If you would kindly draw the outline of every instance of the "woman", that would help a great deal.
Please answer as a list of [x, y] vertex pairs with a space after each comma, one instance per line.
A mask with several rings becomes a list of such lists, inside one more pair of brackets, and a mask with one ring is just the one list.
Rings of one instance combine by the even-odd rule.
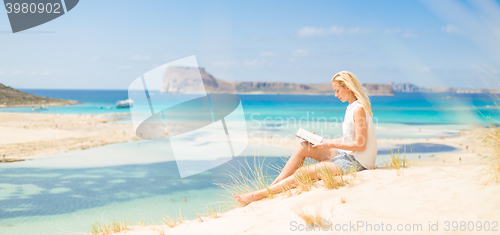
[[[296, 149], [279, 175], [270, 186], [269, 188], [274, 194], [297, 186], [297, 182], [294, 174], [304, 162], [305, 157], [311, 157], [319, 162], [308, 166], [304, 166], [300, 169], [311, 175], [311, 179], [319, 179], [317, 171], [325, 167], [330, 169], [333, 174], [344, 174], [350, 171], [360, 171], [366, 169], [370, 169], [374, 167], [377, 151], [377, 142], [374, 124], [373, 125], [371, 106], [367, 95], [357, 78], [350, 72], [344, 71], [336, 74], [332, 79], [332, 85], [335, 92], [335, 97], [339, 98], [342, 102], [350, 102], [346, 109], [345, 118], [342, 126], [343, 134], [342, 138], [321, 141], [321, 144], [313, 145], [303, 141]], [[267, 188], [253, 192], [244, 194], [232, 194], [238, 201], [249, 203], [264, 198], [268, 193]]]

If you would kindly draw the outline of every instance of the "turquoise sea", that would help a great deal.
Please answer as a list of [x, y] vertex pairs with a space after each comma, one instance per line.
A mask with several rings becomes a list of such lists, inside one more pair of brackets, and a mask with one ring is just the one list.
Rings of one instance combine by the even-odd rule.
[[[89, 232], [91, 224], [96, 221], [104, 222], [125, 219], [136, 222], [142, 219], [147, 223], [160, 224], [164, 213], [173, 217], [180, 211], [186, 219], [196, 218], [196, 212], [202, 213], [207, 207], [231, 195], [215, 184], [231, 182], [228, 173], [241, 166], [246, 158], [251, 166], [256, 158], [268, 164], [281, 166], [285, 164], [280, 157], [290, 156], [292, 150], [277, 147], [272, 144], [250, 144], [241, 156], [211, 170], [184, 178], [180, 178], [173, 157], [168, 155], [170, 148], [164, 141], [143, 141], [122, 143], [63, 153], [16, 163], [0, 164], [0, 234], [74, 234]], [[489, 118], [500, 120], [499, 108], [496, 104], [497, 98], [484, 94], [437, 94], [404, 93], [393, 96], [374, 96], [371, 99], [378, 139], [446, 137], [456, 135], [461, 131], [490, 124]], [[242, 101], [249, 137], [292, 137], [297, 129], [301, 127], [326, 136], [340, 135], [346, 103], [341, 103], [335, 96], [312, 95], [238, 95]], [[127, 99], [128, 92], [124, 90], [21, 90], [32, 94], [56, 98], [78, 100], [81, 104], [68, 106], [52, 107], [36, 112], [67, 114], [99, 114], [130, 113], [129, 109], [118, 109], [114, 107], [116, 101]], [[445, 151], [458, 151], [449, 145], [415, 144], [410, 151], [415, 155], [423, 156]], [[390, 150], [403, 150], [404, 146], [379, 146], [379, 156], [387, 155]], [[1, 108], [0, 112], [33, 112], [31, 107]], [[130, 116], [116, 116], [122, 123], [130, 122]], [[204, 161], [192, 161], [193, 165], [204, 165]], [[158, 95], [151, 91], [150, 96]]]

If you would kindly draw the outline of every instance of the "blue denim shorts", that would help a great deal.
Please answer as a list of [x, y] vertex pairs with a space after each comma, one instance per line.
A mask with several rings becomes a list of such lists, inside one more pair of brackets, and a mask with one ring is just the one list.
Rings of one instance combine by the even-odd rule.
[[361, 165], [355, 158], [353, 155], [349, 155], [345, 152], [338, 149], [337, 150], [337, 156], [333, 158], [332, 157], [332, 161], [336, 166], [336, 167], [340, 169], [342, 173], [343, 174], [347, 173], [351, 171], [361, 171], [367, 169]]

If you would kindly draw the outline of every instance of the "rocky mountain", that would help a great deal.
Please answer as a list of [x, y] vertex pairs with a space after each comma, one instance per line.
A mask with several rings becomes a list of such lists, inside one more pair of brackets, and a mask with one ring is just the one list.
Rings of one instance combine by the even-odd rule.
[[[209, 93], [220, 93], [224, 92], [231, 93], [257, 94], [334, 94], [332, 87], [330, 82], [315, 84], [306, 84], [279, 82], [236, 82], [220, 80], [207, 73], [204, 68], [182, 67], [169, 67], [163, 76], [163, 80], [161, 92], [178, 93], [202, 93], [206, 90]], [[441, 87], [419, 87], [410, 83], [394, 83], [390, 82], [385, 84], [371, 83], [365, 83], [361, 84], [367, 89], [369, 96], [386, 95], [394, 95], [394, 93], [489, 93], [493, 93], [500, 94], [500, 89], [485, 89], [463, 88]], [[200, 82], [199, 75], [203, 82]]]
[[[332, 87], [330, 82], [318, 84], [302, 84], [294, 83], [272, 82], [238, 82], [226, 81], [215, 78], [210, 74], [206, 72], [204, 68], [180, 67], [169, 67], [163, 76], [163, 80], [161, 92], [176, 93], [199, 93], [205, 90], [209, 93], [220, 93], [224, 92], [231, 93], [258, 94], [334, 94]], [[394, 95], [391, 84], [378, 84], [364, 83], [363, 85], [367, 90], [369, 95]], [[198, 79], [201, 74], [202, 84]]]
[[0, 107], [26, 106], [47, 106], [62, 105], [80, 103], [76, 101], [67, 100], [55, 99], [44, 97], [37, 96], [26, 93], [4, 85], [0, 83]]

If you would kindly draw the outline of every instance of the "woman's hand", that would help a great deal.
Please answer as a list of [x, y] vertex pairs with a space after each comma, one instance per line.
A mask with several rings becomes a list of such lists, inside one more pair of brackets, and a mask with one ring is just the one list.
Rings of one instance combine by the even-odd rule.
[[324, 141], [319, 142], [321, 143], [314, 145], [313, 143], [312, 147], [316, 147], [320, 149], [329, 149], [329, 144], [324, 142]]

